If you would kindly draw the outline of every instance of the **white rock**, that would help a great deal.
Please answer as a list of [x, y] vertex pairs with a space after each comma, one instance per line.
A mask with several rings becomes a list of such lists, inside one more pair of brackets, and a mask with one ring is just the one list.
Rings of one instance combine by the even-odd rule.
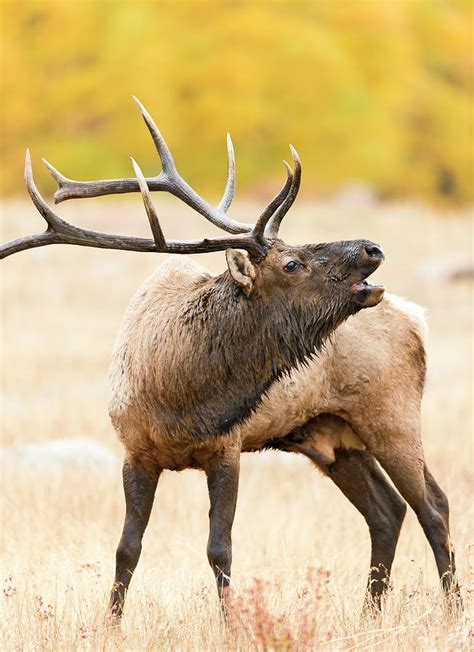
[[42, 471], [61, 471], [64, 467], [93, 470], [114, 470], [120, 467], [121, 460], [116, 456], [114, 452], [94, 439], [86, 437], [72, 437], [70, 438], [60, 438], [46, 442], [27, 444], [1, 448], [0, 453], [1, 463], [4, 471], [12, 471], [21, 469]]

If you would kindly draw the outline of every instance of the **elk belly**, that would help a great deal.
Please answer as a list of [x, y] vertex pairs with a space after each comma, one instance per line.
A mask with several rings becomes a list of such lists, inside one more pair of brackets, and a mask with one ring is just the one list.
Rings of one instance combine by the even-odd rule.
[[309, 421], [303, 428], [307, 438], [300, 444], [296, 444], [296, 448], [307, 455], [320, 466], [327, 466], [335, 462], [336, 457], [335, 450], [340, 448], [347, 449], [364, 449], [365, 447], [363, 443], [348, 423], [338, 416], [329, 414], [323, 414]]

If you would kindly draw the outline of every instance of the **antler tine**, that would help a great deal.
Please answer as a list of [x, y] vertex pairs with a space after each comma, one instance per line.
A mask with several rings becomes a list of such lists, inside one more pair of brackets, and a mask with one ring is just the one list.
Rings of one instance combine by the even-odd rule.
[[264, 234], [265, 238], [273, 239], [278, 237], [278, 232], [282, 221], [294, 202], [299, 191], [301, 180], [301, 161], [294, 147], [290, 144], [290, 149], [295, 165], [292, 182], [289, 190], [287, 196], [272, 216], [265, 229]]
[[35, 205], [47, 223], [47, 230], [41, 233], [23, 237], [10, 242], [5, 243], [0, 246], [0, 259], [29, 248], [33, 248], [58, 242], [56, 232], [57, 228], [61, 229], [61, 224], [62, 220], [52, 212], [42, 199], [35, 185], [32, 173], [31, 160], [29, 149], [26, 149], [25, 166], [24, 175], [28, 191]]
[[265, 238], [265, 229], [272, 216], [285, 199], [289, 193], [293, 179], [293, 172], [287, 162], [283, 160], [287, 173], [287, 178], [284, 185], [280, 191], [267, 206], [260, 216], [252, 232], [259, 238]]
[[233, 145], [230, 133], [227, 133], [227, 146], [228, 162], [226, 186], [223, 196], [217, 207], [217, 210], [226, 213], [232, 202], [234, 197], [236, 181], [235, 172], [235, 158]]
[[140, 188], [143, 201], [157, 249], [162, 251], [166, 251], [166, 241], [157, 216], [146, 181], [140, 168], [132, 156], [131, 160]]
[[48, 224], [48, 231], [53, 232], [60, 232], [68, 229], [68, 223], [54, 213], [44, 200], [37, 188], [34, 179], [32, 169], [31, 157], [29, 149], [26, 149], [24, 176], [28, 192], [36, 208]]
[[[44, 158], [42, 160], [44, 164], [57, 183], [58, 185], [58, 189], [61, 190], [65, 186], [67, 186], [67, 184], [74, 183], [71, 179], [69, 179], [63, 175], [53, 166]], [[55, 203], [59, 203], [59, 200], [57, 200], [55, 195]]]
[[177, 172], [173, 158], [166, 142], [160, 132], [156, 124], [151, 116], [140, 101], [134, 95], [132, 97], [139, 109], [151, 135], [161, 161], [164, 173], [168, 176], [173, 177]]

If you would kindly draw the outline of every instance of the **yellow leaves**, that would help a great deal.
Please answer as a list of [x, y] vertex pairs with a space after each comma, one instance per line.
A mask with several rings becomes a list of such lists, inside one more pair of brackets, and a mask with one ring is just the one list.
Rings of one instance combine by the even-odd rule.
[[363, 1], [302, 3], [118, 2], [3, 3], [3, 183], [5, 192], [21, 191], [23, 150], [26, 143], [39, 155], [54, 156], [59, 167], [82, 178], [128, 174], [131, 153], [148, 169], [157, 171], [156, 155], [129, 96], [136, 94], [151, 111], [192, 181], [198, 181], [204, 192], [221, 193], [225, 131], [231, 131], [238, 149], [239, 187], [252, 186], [279, 173], [279, 160], [287, 155], [286, 143], [294, 142], [303, 157], [306, 188], [330, 189], [356, 178], [375, 186], [383, 194], [415, 194], [430, 200], [465, 201], [472, 199], [469, 176], [473, 158], [468, 144], [472, 121], [472, 81], [470, 3], [398, 2]]

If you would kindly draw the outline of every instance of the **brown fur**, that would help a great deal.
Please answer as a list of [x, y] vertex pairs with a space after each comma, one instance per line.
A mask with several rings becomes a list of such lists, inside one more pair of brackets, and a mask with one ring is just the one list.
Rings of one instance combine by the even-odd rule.
[[243, 442], [243, 450], [257, 450], [273, 439], [282, 437], [321, 414], [339, 416], [339, 420], [326, 418], [314, 424], [315, 435], [323, 434], [332, 441], [332, 448], [371, 448], [376, 446], [394, 452], [397, 436], [393, 431], [419, 433], [420, 408], [426, 365], [424, 342], [426, 329], [422, 311], [419, 307], [387, 294], [380, 304], [369, 311], [362, 311], [349, 319], [335, 331], [321, 352], [313, 357], [310, 363], [301, 366], [269, 389], [260, 407], [238, 430]]
[[[234, 425], [242, 423], [256, 406], [266, 390], [285, 373], [307, 358], [343, 320], [361, 308], [351, 300], [350, 287], [353, 273], [360, 276], [357, 245], [342, 243], [294, 248], [277, 241], [269, 251], [264, 262], [246, 272], [245, 280], [253, 284], [251, 290], [239, 279], [242, 291], [234, 280], [241, 272], [212, 277], [199, 266], [176, 257], [157, 270], [138, 291], [127, 310], [111, 366], [111, 394], [109, 410], [112, 421], [127, 451], [148, 464], [163, 469], [205, 468], [207, 462], [230, 437], [239, 439], [238, 428], [229, 435]], [[289, 276], [281, 271], [286, 261], [297, 254], [309, 270]]]
[[[148, 356], [140, 356], [147, 343], [142, 339], [135, 344], [132, 335], [140, 314], [142, 333], [149, 335], [156, 329], [154, 303], [162, 300], [162, 287], [183, 288], [195, 282], [196, 274], [208, 275], [204, 269], [188, 259], [172, 257], [151, 276], [139, 290], [129, 306], [119, 338], [111, 369], [111, 388], [110, 411], [113, 422], [126, 448], [153, 466], [177, 470], [193, 467], [203, 468], [204, 462], [230, 440], [241, 442], [242, 451], [260, 450], [321, 414], [340, 416], [342, 421], [319, 420], [320, 428], [315, 430], [313, 447], [322, 446], [321, 435], [325, 434], [329, 457], [334, 458], [334, 448], [359, 448], [375, 446], [392, 450], [397, 441], [387, 435], [394, 428], [403, 432], [419, 432], [419, 412], [426, 367], [424, 343], [425, 327], [421, 309], [390, 294], [376, 307], [353, 316], [336, 330], [319, 354], [273, 384], [266, 392], [260, 405], [246, 420], [224, 436], [200, 442], [190, 433], [185, 433], [185, 441], [163, 436], [149, 420], [147, 404], [134, 404], [136, 386], [131, 388], [130, 377], [139, 387], [151, 372]], [[125, 347], [128, 353], [129, 375], [124, 375], [121, 367]], [[403, 448], [397, 452], [403, 457]]]

